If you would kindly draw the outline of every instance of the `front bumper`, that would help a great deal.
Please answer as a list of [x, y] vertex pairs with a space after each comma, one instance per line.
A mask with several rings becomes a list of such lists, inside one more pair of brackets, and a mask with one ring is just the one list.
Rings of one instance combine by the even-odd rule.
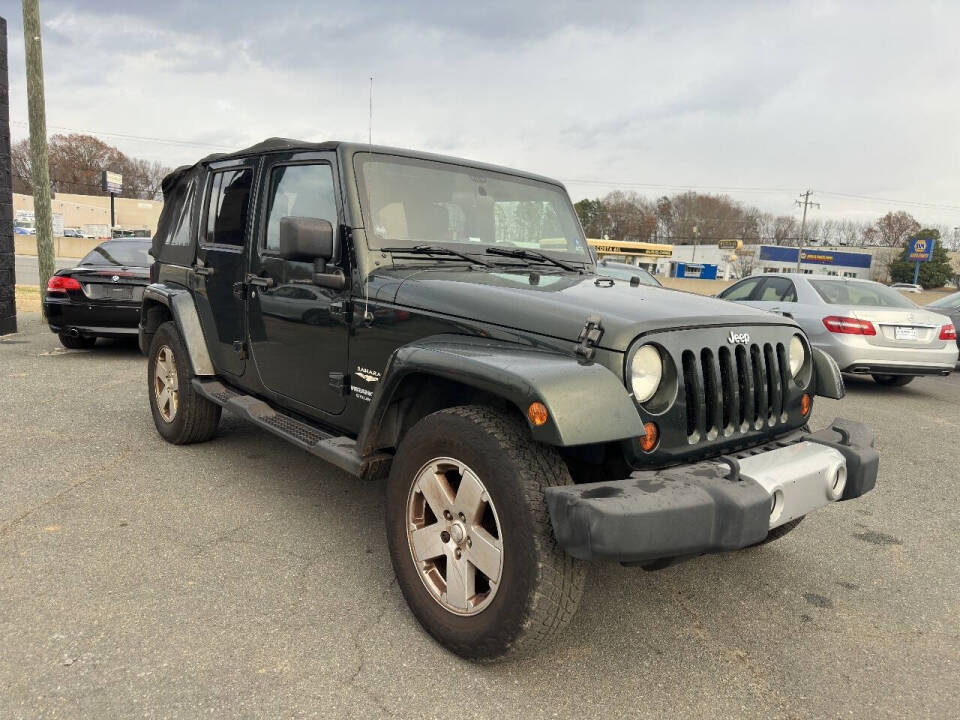
[[837, 418], [830, 427], [815, 433], [798, 432], [771, 444], [714, 460], [657, 471], [637, 471], [625, 480], [546, 488], [545, 494], [556, 538], [569, 554], [581, 559], [605, 559], [638, 563], [739, 549], [761, 542], [770, 530], [836, 500], [851, 500], [875, 487], [878, 464], [872, 432], [861, 423]]

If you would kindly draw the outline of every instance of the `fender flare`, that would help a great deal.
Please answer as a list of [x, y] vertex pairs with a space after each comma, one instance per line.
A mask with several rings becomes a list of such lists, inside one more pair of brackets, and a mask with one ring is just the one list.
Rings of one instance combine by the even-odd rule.
[[189, 355], [194, 374], [198, 376], [214, 376], [215, 372], [193, 297], [187, 289], [178, 286], [161, 283], [153, 283], [144, 290], [140, 329], [141, 349], [145, 352], [149, 351], [144, 346], [143, 338], [146, 333], [145, 323], [146, 316], [143, 310], [150, 303], [158, 303], [168, 308], [179, 330]]
[[525, 419], [530, 402], [540, 401], [548, 408], [548, 420], [543, 426], [535, 426], [527, 420], [534, 440], [557, 446], [583, 445], [644, 436], [643, 422], [625, 387], [616, 375], [604, 366], [596, 363], [582, 363], [571, 355], [480, 337], [448, 335], [438, 335], [419, 340], [399, 348], [390, 356], [356, 442], [361, 454], [374, 453], [379, 428], [404, 378], [414, 373], [455, 381], [503, 398], [516, 407]]
[[813, 366], [815, 378], [815, 395], [835, 399], [842, 399], [845, 395], [845, 384], [840, 370], [835, 360], [824, 351], [818, 348], [812, 347]]

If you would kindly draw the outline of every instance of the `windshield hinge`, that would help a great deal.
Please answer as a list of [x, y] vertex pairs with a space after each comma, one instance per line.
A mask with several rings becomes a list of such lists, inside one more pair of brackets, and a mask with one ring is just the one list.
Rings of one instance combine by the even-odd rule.
[[330, 302], [329, 311], [332, 318], [339, 320], [348, 324], [352, 321], [352, 303], [346, 300], [339, 300]]
[[582, 357], [586, 360], [592, 360], [596, 347], [600, 340], [604, 332], [601, 321], [600, 316], [589, 316], [580, 332], [577, 340], [578, 344], [574, 348], [575, 354]]

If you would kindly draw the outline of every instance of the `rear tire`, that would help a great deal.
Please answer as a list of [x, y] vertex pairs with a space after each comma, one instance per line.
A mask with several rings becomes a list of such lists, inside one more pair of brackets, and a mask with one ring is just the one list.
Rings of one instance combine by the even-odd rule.
[[75, 336], [71, 336], [66, 333], [59, 333], [58, 338], [63, 346], [70, 349], [88, 349], [93, 347], [96, 342], [96, 336], [87, 336], [81, 335]]
[[437, 411], [418, 422], [404, 438], [393, 461], [387, 486], [386, 527], [391, 558], [401, 591], [419, 622], [438, 642], [460, 656], [474, 660], [488, 661], [527, 651], [552, 639], [567, 625], [578, 607], [585, 580], [585, 564], [566, 554], [554, 539], [543, 488], [572, 483], [567, 467], [554, 448], [536, 443], [521, 420], [482, 406], [463, 406]]
[[148, 358], [148, 394], [155, 425], [160, 435], [172, 444], [187, 444], [205, 441], [213, 436], [218, 426], [221, 414], [221, 407], [195, 392], [192, 387], [193, 371], [187, 352], [174, 322], [169, 321], [160, 325], [153, 337]]
[[915, 376], [891, 375], [873, 374], [872, 377], [879, 385], [884, 386], [901, 387], [907, 385], [915, 379]]

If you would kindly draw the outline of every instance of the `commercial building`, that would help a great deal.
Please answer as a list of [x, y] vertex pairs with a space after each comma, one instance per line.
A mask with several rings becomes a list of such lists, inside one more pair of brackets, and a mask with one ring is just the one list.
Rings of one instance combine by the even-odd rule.
[[735, 266], [738, 251], [742, 248], [742, 242], [738, 240], [722, 240], [714, 244], [674, 245], [671, 260], [661, 263], [660, 273], [679, 278], [718, 279], [729, 280], [737, 277]]
[[673, 245], [645, 242], [619, 241], [601, 239], [588, 239], [589, 244], [600, 259], [605, 258], [615, 261], [637, 265], [651, 272], [658, 272], [657, 268], [660, 263], [665, 260], [669, 263], [674, 247]]
[[872, 256], [869, 252], [854, 252], [824, 248], [802, 248], [761, 245], [757, 251], [753, 274], [768, 272], [797, 272], [797, 262], [799, 253], [799, 272], [808, 274], [817, 273], [853, 278], [870, 279]]

